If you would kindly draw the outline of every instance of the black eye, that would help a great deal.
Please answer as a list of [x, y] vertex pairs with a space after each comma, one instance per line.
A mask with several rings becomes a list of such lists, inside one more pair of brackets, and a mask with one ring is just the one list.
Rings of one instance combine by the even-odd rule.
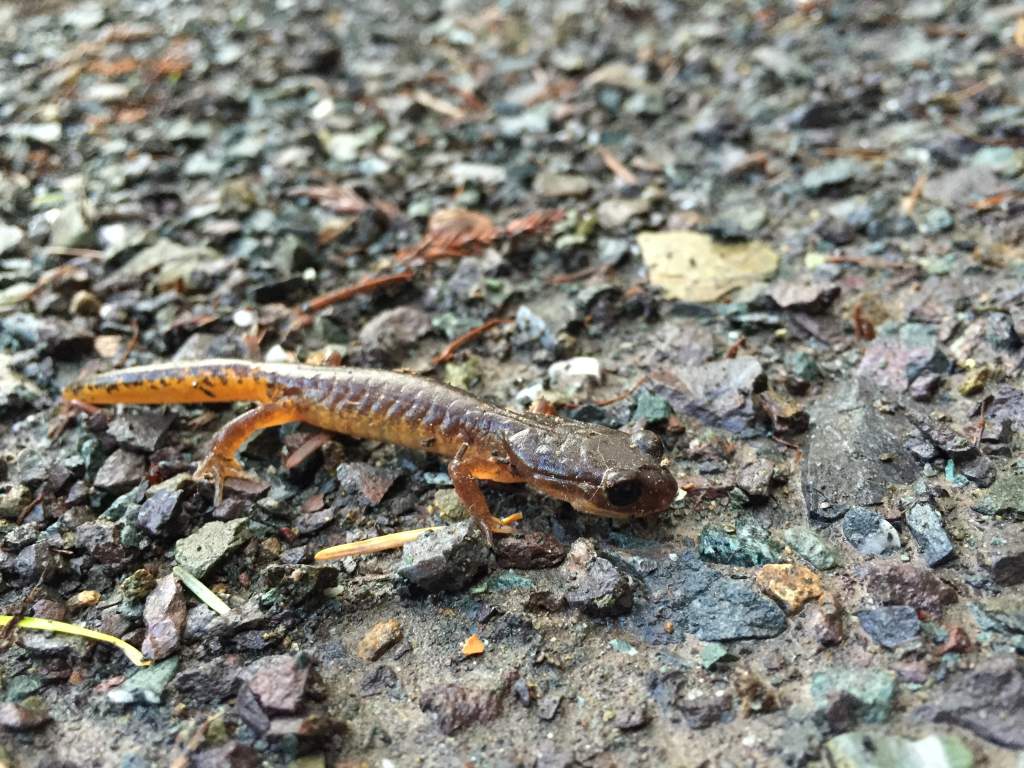
[[663, 454], [663, 445], [658, 435], [648, 430], [641, 430], [633, 435], [630, 440], [630, 445], [647, 455], [655, 459], [660, 459]]
[[642, 485], [638, 478], [632, 477], [625, 477], [621, 479], [613, 479], [606, 489], [606, 497], [611, 505], [615, 507], [624, 507], [629, 506], [638, 501], [642, 493]]

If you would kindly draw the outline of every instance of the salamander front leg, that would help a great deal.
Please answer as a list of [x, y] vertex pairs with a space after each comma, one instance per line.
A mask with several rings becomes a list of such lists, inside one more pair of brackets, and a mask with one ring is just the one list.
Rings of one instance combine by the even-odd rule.
[[214, 483], [215, 504], [219, 504], [223, 497], [223, 486], [226, 479], [237, 478], [257, 482], [257, 477], [243, 468], [236, 455], [255, 431], [302, 420], [303, 412], [297, 403], [287, 399], [262, 405], [233, 419], [220, 429], [214, 437], [209, 455], [201, 462], [194, 475], [195, 479], [209, 479]]
[[448, 469], [455, 491], [472, 516], [490, 533], [512, 534], [517, 531], [492, 514], [473, 471], [473, 465], [464, 458], [468, 446], [464, 443], [449, 464]]

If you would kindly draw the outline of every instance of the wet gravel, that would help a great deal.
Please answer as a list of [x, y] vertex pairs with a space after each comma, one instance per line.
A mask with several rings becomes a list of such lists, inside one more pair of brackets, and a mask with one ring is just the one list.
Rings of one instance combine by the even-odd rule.
[[[123, 638], [157, 663], [137, 669], [114, 647], [28, 629], [0, 634], [0, 765], [201, 766], [1017, 765], [1024, 732], [1024, 228], [1023, 7], [992, 2], [507, 2], [236, 2], [0, 2], [0, 610], [5, 614], [71, 622]], [[59, 404], [60, 389], [83, 374], [125, 364], [218, 356], [411, 369], [510, 407], [553, 410], [583, 421], [658, 432], [683, 492], [657, 520], [622, 522], [589, 517], [521, 488], [485, 488], [496, 515], [523, 513], [525, 537], [488, 542], [466, 517], [439, 459], [292, 425], [260, 434], [242, 454], [259, 481], [232, 483], [222, 504], [190, 476], [215, 430], [245, 406], [81, 409]], [[326, 546], [422, 526], [445, 526], [401, 551], [318, 564], [312, 555]], [[183, 567], [227, 605], [203, 604], [180, 578]], [[318, 294], [388, 277], [333, 304]], [[493, 318], [501, 319], [454, 353], [447, 345]]]

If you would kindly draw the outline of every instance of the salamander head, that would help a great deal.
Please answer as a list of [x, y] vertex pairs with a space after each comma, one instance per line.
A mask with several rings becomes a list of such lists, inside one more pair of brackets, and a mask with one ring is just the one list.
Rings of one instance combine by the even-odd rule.
[[506, 441], [512, 463], [528, 484], [546, 494], [566, 501], [580, 511], [607, 517], [628, 518], [655, 514], [667, 508], [675, 498], [678, 488], [676, 479], [662, 460], [662, 444], [657, 435], [646, 430], [632, 435], [606, 427], [558, 419], [547, 429], [524, 429], [510, 436]]

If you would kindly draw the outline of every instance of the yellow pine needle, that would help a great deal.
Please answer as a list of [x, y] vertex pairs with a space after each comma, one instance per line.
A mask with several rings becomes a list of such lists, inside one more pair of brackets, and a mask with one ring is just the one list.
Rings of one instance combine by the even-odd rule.
[[[134, 665], [141, 667], [152, 665], [151, 661], [145, 659], [140, 651], [120, 638], [101, 632], [76, 625], [54, 620], [32, 617], [23, 617], [15, 625], [20, 628], [61, 633], [82, 637], [87, 639], [112, 645], [121, 650]], [[9, 615], [0, 615], [0, 626], [8, 626], [15, 618]]]
[[323, 561], [384, 551], [398, 548], [418, 538], [425, 532], [438, 529], [438, 527], [428, 527], [398, 532], [326, 548], [317, 552], [314, 557], [315, 561]]
[[[415, 540], [428, 531], [439, 530], [440, 526], [434, 526], [397, 532], [350, 543], [329, 547], [319, 551], [314, 556], [314, 560], [319, 562], [347, 557], [374, 553], [398, 548]], [[522, 513], [515, 513], [499, 520], [504, 526], [522, 520]]]

